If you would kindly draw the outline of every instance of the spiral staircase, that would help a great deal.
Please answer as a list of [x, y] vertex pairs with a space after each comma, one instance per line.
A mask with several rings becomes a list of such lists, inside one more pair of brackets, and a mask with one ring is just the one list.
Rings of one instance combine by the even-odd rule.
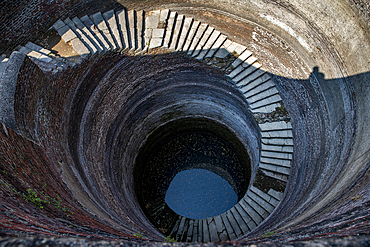
[[[270, 113], [282, 106], [282, 100], [270, 76], [246, 47], [231, 40], [209, 25], [169, 10], [170, 9], [150, 11], [146, 13], [142, 11], [109, 11], [103, 14], [99, 12], [89, 16], [68, 18], [63, 21], [59, 19], [53, 26], [65, 43], [70, 44], [81, 58], [87, 59], [96, 53], [103, 53], [109, 51], [126, 54], [143, 55], [153, 49], [165, 49], [169, 52], [181, 52], [195, 59], [224, 71], [227, 75], [243, 93], [253, 113]], [[169, 235], [180, 241], [216, 242], [236, 239], [251, 231], [266, 218], [275, 208], [283, 196], [282, 192], [275, 191], [272, 186], [266, 193], [252, 185], [244, 197], [233, 208], [218, 216], [199, 220], [194, 220], [174, 215]], [[258, 168], [266, 175], [286, 183], [289, 177], [293, 148], [292, 125], [288, 122], [278, 121], [267, 123], [260, 123], [262, 142], [260, 162]], [[70, 66], [75, 66], [75, 63], [65, 58], [52, 56], [52, 52], [33, 43], [29, 42], [19, 49], [19, 53], [26, 55], [39, 66], [44, 73], [57, 73]], [[16, 52], [9, 58], [3, 57], [2, 66], [4, 80], [13, 76], [17, 71], [10, 70], [7, 66], [16, 57], [22, 56]], [[149, 212], [157, 218], [163, 218], [165, 203], [158, 205], [154, 203]]]
[[[56, 55], [56, 52], [31, 42], [19, 47], [8, 58], [5, 54], [0, 57], [0, 119], [4, 130], [11, 129], [32, 142], [40, 144], [42, 138], [25, 127], [20, 125], [19, 115], [24, 114], [26, 120], [28, 112], [16, 113], [20, 101], [19, 91], [26, 95], [28, 88], [20, 89], [19, 81], [28, 76], [19, 73], [29, 58], [43, 72], [43, 76], [51, 80], [55, 78], [69, 78], [65, 73], [75, 76], [80, 71], [88, 71], [87, 67], [97, 61], [104, 62], [114, 61], [112, 66], [116, 69], [118, 65], [123, 69], [127, 57], [148, 57], [152, 59], [162, 54], [171, 54], [189, 59], [194, 63], [199, 63], [224, 77], [243, 97], [248, 106], [247, 110], [254, 118], [257, 128], [258, 144], [256, 154], [251, 154], [252, 166], [252, 177], [245, 194], [232, 208], [218, 216], [201, 219], [191, 219], [177, 214], [168, 207], [162, 197], [151, 203], [145, 208], [134, 210], [142, 210], [150, 223], [142, 223], [150, 228], [144, 238], [149, 238], [159, 233], [182, 242], [214, 242], [240, 240], [260, 226], [265, 227], [267, 218], [274, 221], [276, 213], [284, 206], [290, 208], [289, 204], [280, 204], [283, 200], [291, 197], [292, 189], [286, 189], [290, 180], [293, 159], [302, 160], [296, 152], [303, 153], [301, 145], [297, 152], [295, 146], [297, 135], [302, 138], [304, 128], [299, 127], [300, 120], [291, 123], [291, 117], [287, 111], [291, 110], [296, 114], [302, 114], [302, 108], [294, 108], [286, 92], [291, 88], [284, 88], [284, 79], [267, 71], [263, 66], [262, 61], [246, 45], [225, 34], [220, 30], [194, 16], [168, 8], [146, 11], [120, 9], [78, 17], [74, 16], [58, 21], [50, 28], [48, 32], [56, 32], [61, 41], [71, 48], [76, 55], [72, 57]], [[123, 231], [133, 235], [134, 231], [126, 225]], [[73, 170], [74, 176], [78, 177], [79, 171]], [[295, 173], [294, 184], [300, 176]], [[79, 194], [71, 186], [72, 194]], [[351, 201], [357, 201], [363, 198], [359, 196]], [[90, 212], [94, 206], [86, 206]], [[346, 135], [341, 142], [347, 143]], [[127, 58], [127, 65], [132, 62]], [[318, 97], [312, 100], [323, 100]], [[106, 210], [103, 205], [100, 210]], [[82, 183], [83, 179], [77, 178]]]

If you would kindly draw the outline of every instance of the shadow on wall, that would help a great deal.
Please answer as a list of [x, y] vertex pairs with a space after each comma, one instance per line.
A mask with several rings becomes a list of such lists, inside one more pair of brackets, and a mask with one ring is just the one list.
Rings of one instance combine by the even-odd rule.
[[[327, 236], [338, 236], [360, 234], [367, 234], [370, 229], [370, 217], [367, 212], [370, 206], [370, 177], [368, 157], [353, 163], [349, 162], [352, 156], [360, 156], [368, 151], [368, 140], [364, 140], [365, 151], [356, 154], [355, 138], [362, 134], [358, 127], [365, 123], [357, 122], [356, 115], [364, 116], [368, 114], [362, 110], [368, 103], [368, 92], [359, 90], [367, 87], [369, 72], [344, 78], [328, 79], [315, 68], [307, 80], [299, 80], [272, 75], [273, 86], [257, 91], [252, 91], [263, 86], [266, 81], [253, 85], [264, 73], [246, 83], [235, 83], [244, 94], [251, 94], [245, 99], [256, 113], [262, 107], [283, 103], [290, 115], [293, 127], [294, 149], [290, 175], [284, 198], [280, 204], [264, 223], [244, 239], [257, 238], [265, 231], [273, 229], [277, 234], [274, 238], [278, 240], [289, 240]], [[65, 80], [53, 81], [45, 77], [34, 63], [20, 56], [12, 68], [16, 73], [11, 78], [1, 77], [0, 94], [1, 104], [0, 118], [3, 125], [0, 131], [1, 138], [0, 149], [0, 191], [1, 211], [0, 236], [21, 236], [34, 235], [90, 237], [104, 239], [117, 239], [141, 241], [146, 239], [163, 240], [150, 230], [146, 231], [149, 223], [134, 221], [142, 219], [132, 217], [128, 223], [124, 218], [112, 220], [110, 213], [105, 209], [111, 207], [115, 210], [121, 210], [114, 205], [97, 206], [87, 198], [92, 195], [84, 195], [86, 188], [79, 188], [77, 175], [90, 167], [81, 167], [80, 172], [68, 170], [69, 162], [74, 162], [64, 153], [68, 148], [68, 141], [58, 131], [67, 131], [68, 126], [61, 117], [68, 109], [69, 101], [78, 95], [71, 95], [73, 83], [69, 84]], [[64, 78], [70, 80], [79, 78], [81, 72], [90, 65], [86, 63], [68, 71], [69, 75]], [[125, 59], [121, 55], [113, 54], [100, 60], [101, 65], [105, 60], [113, 64]], [[91, 83], [91, 87], [97, 87], [99, 83], [110, 70], [110, 65], [106, 64], [104, 69], [100, 69], [101, 77], [94, 79], [97, 83]], [[230, 79], [235, 80], [239, 76], [240, 82], [256, 73], [260, 73], [260, 68], [254, 68], [252, 73], [244, 76], [238, 73]], [[274, 93], [258, 98], [257, 96], [270, 90], [274, 85], [279, 91], [280, 101]], [[133, 207], [128, 202], [124, 207], [128, 215], [138, 209]], [[82, 205], [73, 195], [80, 195], [86, 205]], [[145, 237], [140, 238], [133, 236], [139, 230]], [[69, 180], [62, 180], [62, 172], [71, 172], [63, 175]], [[44, 132], [37, 131], [42, 123]], [[95, 88], [87, 88], [91, 95]], [[46, 83], [51, 85], [47, 87], [40, 87]], [[95, 61], [99, 63], [99, 58], [94, 57]], [[347, 175], [349, 168], [351, 176]], [[355, 130], [359, 130], [356, 137]]]

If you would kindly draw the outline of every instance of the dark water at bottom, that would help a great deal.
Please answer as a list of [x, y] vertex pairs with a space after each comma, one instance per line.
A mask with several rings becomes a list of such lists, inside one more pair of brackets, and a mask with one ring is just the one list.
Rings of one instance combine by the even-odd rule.
[[178, 214], [193, 219], [200, 219], [208, 217], [216, 216], [226, 211], [234, 206], [237, 202], [237, 196], [231, 185], [228, 182], [218, 175], [210, 171], [203, 169], [190, 169], [178, 173], [172, 181], [167, 191], [165, 199], [168, 206]]

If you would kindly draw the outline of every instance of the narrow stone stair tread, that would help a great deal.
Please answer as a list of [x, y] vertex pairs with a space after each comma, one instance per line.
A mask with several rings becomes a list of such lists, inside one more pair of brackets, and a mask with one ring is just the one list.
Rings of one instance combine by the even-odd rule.
[[[243, 219], [241, 215], [239, 213], [235, 208], [236, 207], [234, 207], [230, 209], [230, 211], [233, 215], [238, 225], [241, 230], [242, 234], [241, 232], [241, 235], [247, 234], [245, 233], [249, 232], [249, 229], [245, 221], [243, 220], [249, 220], [247, 219]], [[239, 235], [238, 237], [240, 237]]]
[[200, 24], [198, 28], [196, 33], [193, 38], [187, 54], [190, 56], [193, 56], [193, 54], [195, 51], [196, 47], [197, 47], [199, 42], [206, 30], [208, 26], [208, 24], [203, 23], [201, 24]]
[[195, 20], [195, 21], [192, 22], [191, 27], [189, 31], [189, 33], [184, 44], [184, 45], [181, 50], [186, 53], [187, 53], [192, 43], [193, 39], [196, 34], [197, 30], [200, 25], [200, 22]]
[[110, 46], [94, 23], [87, 15], [84, 16], [80, 18], [80, 19], [85, 26], [94, 34], [96, 39], [104, 50], [106, 51], [111, 49]]
[[125, 9], [122, 9], [116, 13], [117, 21], [117, 27], [121, 34], [121, 38], [123, 47], [125, 49], [129, 49], [130, 47], [128, 32], [127, 23], [127, 13]]
[[118, 49], [122, 49], [124, 48], [122, 44], [121, 37], [119, 32], [116, 18], [114, 10], [111, 10], [104, 13], [103, 12], [103, 16], [105, 20], [108, 25], [107, 25], [111, 32], [112, 37]]
[[167, 23], [167, 27], [164, 40], [163, 43], [163, 47], [168, 48], [170, 48], [169, 47], [171, 43], [172, 37], [174, 30], [177, 16], [177, 12], [170, 12], [170, 16]]
[[93, 44], [91, 42], [80, 29], [77, 28], [75, 24], [71, 19], [68, 18], [63, 21], [71, 28], [71, 29], [76, 35], [79, 40], [85, 45], [85, 47], [89, 49], [89, 52], [93, 54], [97, 52], [97, 50]]
[[226, 214], [227, 213], [225, 213], [221, 215], [221, 217], [223, 221], [223, 223], [225, 227], [230, 240], [236, 239], [236, 235], [233, 228], [232, 227], [230, 223]]
[[136, 52], [142, 51], [144, 47], [143, 34], [144, 36], [144, 17], [145, 19], [144, 15], [144, 11], [142, 10], [136, 12], [136, 17], [137, 41], [137, 47]]
[[174, 27], [172, 38], [171, 40], [169, 49], [172, 50], [176, 50], [180, 36], [181, 31], [182, 29], [185, 16], [183, 15], [178, 15], [176, 19], [176, 21]]
[[208, 26], [199, 42], [195, 49], [195, 50], [192, 55], [192, 57], [195, 57], [199, 55], [206, 43], [212, 34], [215, 29], [212, 27]]
[[115, 43], [108, 27], [101, 12], [94, 13], [91, 17], [95, 25], [100, 31], [100, 32], [110, 47], [110, 49], [115, 49], [117, 48], [116, 43]]
[[225, 41], [226, 41], [227, 37], [226, 35], [221, 34], [213, 45], [210, 49], [206, 56], [206, 58], [212, 58], [216, 53]]
[[103, 51], [104, 49], [100, 43], [98, 41], [95, 36], [84, 24], [78, 17], [76, 17], [72, 19], [72, 20], [78, 29], [80, 29], [83, 34], [89, 39], [91, 43], [96, 49], [99, 52]]
[[187, 39], [188, 35], [190, 31], [191, 26], [193, 22], [193, 18], [185, 18], [184, 21], [183, 27], [179, 38], [178, 45], [176, 49], [178, 51], [182, 51], [183, 48]]
[[219, 238], [217, 229], [216, 224], [213, 217], [211, 218], [207, 218], [209, 230], [210, 238], [211, 242], [219, 242], [220, 240]]
[[220, 31], [214, 30], [210, 36], [207, 41], [202, 48], [202, 50], [195, 59], [199, 60], [203, 60], [206, 56], [210, 49], [216, 41], [220, 35], [222, 33], [218, 32]]

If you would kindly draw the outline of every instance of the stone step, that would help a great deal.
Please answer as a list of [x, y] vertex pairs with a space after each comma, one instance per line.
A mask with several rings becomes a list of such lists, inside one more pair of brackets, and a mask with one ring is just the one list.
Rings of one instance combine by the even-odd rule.
[[237, 86], [241, 88], [243, 87], [246, 88], [242, 91], [252, 95], [253, 95], [253, 91], [252, 93], [249, 93], [249, 91], [255, 88], [256, 83], [262, 84], [258, 81], [255, 83], [251, 83], [257, 80], [259, 78], [263, 76], [267, 72], [261, 67], [260, 67], [246, 77], [241, 80], [237, 83]]
[[82, 17], [80, 19], [85, 26], [91, 33], [95, 35], [95, 39], [97, 40], [99, 44], [104, 50], [105, 51], [112, 49], [101, 33], [92, 20], [86, 15]]
[[54, 60], [50, 57], [37, 51], [31, 49], [27, 47], [22, 47], [19, 49], [19, 53], [20, 52], [28, 56], [28, 57], [37, 59], [43, 62], [49, 63], [50, 62]]
[[136, 12], [136, 26], [137, 48], [135, 52], [139, 52], [143, 50], [144, 48], [144, 42], [143, 38], [144, 34], [144, 22], [145, 20], [144, 11], [142, 10]]
[[[242, 85], [238, 87], [244, 94], [249, 93], [249, 91], [253, 90], [261, 85], [262, 85], [267, 82], [269, 83], [266, 85], [269, 85], [271, 78], [269, 74], [265, 73], [262, 76], [252, 81], [248, 81], [250, 80], [247, 78], [241, 81], [238, 85]], [[246, 82], [245, 84], [243, 83]]]
[[259, 168], [265, 175], [281, 181], [286, 183], [287, 181], [288, 183], [288, 177], [290, 176], [279, 173], [264, 169], [260, 168]]
[[291, 139], [282, 138], [274, 139], [270, 139], [262, 138], [261, 140], [262, 144], [268, 145], [281, 146], [293, 146], [293, 140]]
[[130, 45], [130, 51], [135, 51], [137, 48], [137, 38], [136, 21], [136, 12], [135, 10], [131, 10], [127, 12], [127, 14], [128, 20], [127, 18], [128, 24], [128, 33]]
[[267, 164], [260, 162], [259, 167], [260, 168], [264, 170], [266, 170], [272, 172], [281, 174], [289, 176], [290, 174], [290, 168], [278, 166], [277, 165]]
[[261, 156], [263, 157], [270, 158], [286, 160], [291, 160], [292, 158], [292, 153], [280, 152], [271, 151], [267, 150], [262, 150], [261, 152]]
[[239, 237], [246, 234], [247, 233], [251, 231], [247, 225], [251, 219], [249, 217], [247, 218], [243, 218], [240, 214], [236, 209], [235, 207], [234, 207], [230, 209], [230, 211], [233, 215], [241, 231], [242, 232], [240, 236], [239, 235], [236, 237]]
[[216, 230], [220, 241], [225, 241], [229, 240], [225, 224], [224, 224], [222, 219], [220, 215], [214, 217], [214, 221], [216, 225]]
[[177, 12], [170, 12], [170, 15], [167, 22], [167, 26], [165, 36], [163, 43], [163, 47], [168, 48], [169, 48], [172, 41], [172, 37], [175, 27], [177, 16]]
[[233, 43], [230, 39], [226, 39], [224, 43], [220, 46], [218, 50], [214, 55], [216, 58], [223, 59], [230, 55], [231, 54], [233, 54], [226, 49]]
[[[220, 69], [224, 71], [228, 74], [229, 73], [234, 69], [232, 67], [231, 69], [231, 64], [235, 62], [243, 51], [247, 48], [246, 47], [239, 44], [230, 40], [231, 39], [226, 39], [222, 45], [216, 52], [212, 58], [207, 61], [208, 65], [216, 64]], [[207, 57], [212, 55], [212, 52], [211, 55], [207, 54]]]
[[203, 242], [203, 221], [204, 220], [200, 219], [198, 221], [198, 242]]
[[161, 10], [156, 10], [154, 11], [150, 11], [146, 13], [145, 20], [144, 41], [145, 46], [146, 46], [150, 49], [156, 48], [161, 46], [163, 42], [163, 38], [165, 33], [165, 26], [159, 27], [161, 12]]
[[259, 93], [249, 97], [246, 97], [247, 101], [250, 102], [257, 102], [272, 96], [280, 94], [279, 93], [279, 92], [275, 86], [264, 91], [260, 91]]
[[269, 212], [264, 209], [264, 208], [251, 198], [251, 196], [247, 194], [244, 198], [247, 203], [252, 207], [254, 211], [258, 213], [261, 217], [263, 219], [267, 218], [267, 217], [269, 214]]
[[207, 218], [206, 219], [202, 219], [202, 225], [203, 237], [202, 242], [206, 242], [204, 243], [210, 242], [210, 238], [209, 229], [208, 225]]
[[230, 224], [233, 229], [236, 236], [236, 237], [240, 237], [243, 233], [234, 217], [230, 210], [226, 212], [226, 216]]
[[117, 12], [116, 11], [117, 23], [117, 27], [120, 32], [123, 49], [130, 49], [130, 43], [128, 27], [127, 22], [128, 19], [127, 12], [125, 9], [123, 9]]
[[276, 130], [266, 131], [262, 131], [261, 134], [263, 138], [288, 138], [293, 136], [292, 134], [292, 130], [288, 129], [284, 130], [285, 129], [281, 130]]
[[64, 24], [65, 22], [69, 27], [83, 43], [89, 50], [92, 55], [98, 51], [97, 49], [84, 33], [78, 28], [77, 28], [75, 24], [71, 19], [68, 18], [64, 20]]
[[182, 216], [178, 216], [177, 220], [175, 222], [174, 226], [172, 228], [170, 235], [171, 237], [177, 239], [176, 237], [180, 224], [181, 221], [183, 217]]
[[156, 32], [159, 33], [154, 36], [154, 39], [158, 39], [157, 43], [158, 43], [162, 44], [160, 46], [163, 44], [166, 33], [166, 32], [168, 25], [168, 20], [170, 16], [170, 10], [168, 9], [163, 9], [165, 10], [161, 10], [160, 15], [159, 21], [157, 29], [162, 29]]
[[187, 218], [185, 222], [184, 231], [183, 229], [182, 235], [180, 239], [180, 241], [184, 242], [184, 240], [185, 242], [187, 238], [187, 234], [189, 230], [190, 224], [190, 220], [192, 219]]
[[243, 199], [239, 201], [239, 204], [242, 208], [250, 217], [256, 225], [259, 225], [263, 220], [263, 219], [260, 214], [258, 214], [256, 210], [247, 202], [247, 195], [245, 195]]
[[50, 73], [54, 74], [67, 68], [68, 68], [68, 64], [56, 60], [44, 54], [26, 47], [20, 47], [19, 52], [20, 52], [28, 56], [44, 73]]
[[184, 241], [188, 242], [191, 242], [193, 238], [193, 237], [194, 221], [196, 220], [191, 219], [190, 218], [189, 223], [188, 229], [186, 235], [186, 240]]
[[169, 47], [169, 49], [173, 51], [177, 49], [178, 43], [181, 33], [184, 21], [185, 16], [183, 15], [178, 15], [175, 22], [173, 33]]
[[[272, 189], [271, 188], [267, 194], [259, 189], [253, 186], [252, 185], [250, 189], [253, 193], [258, 194], [259, 197], [263, 198], [263, 199], [274, 207], [276, 207], [280, 200], [270, 195], [269, 192], [272, 191], [272, 193], [281, 193]], [[279, 194], [275, 194], [278, 196], [279, 196]]]
[[273, 165], [285, 167], [290, 168], [291, 166], [291, 160], [278, 159], [274, 158], [265, 157], [261, 157], [260, 160], [261, 163]]
[[259, 124], [259, 126], [262, 132], [269, 131], [269, 132], [273, 131], [290, 130], [292, 129], [292, 126], [290, 122], [281, 121], [275, 122]]
[[[206, 59], [212, 59], [216, 53], [220, 48], [225, 41], [227, 40], [227, 36], [222, 34], [221, 34], [213, 45], [209, 50], [205, 57]], [[210, 60], [206, 60], [208, 61]]]
[[[255, 228], [257, 227], [257, 226], [250, 216], [248, 215], [239, 203], [235, 205], [235, 208], [241, 216], [244, 221], [247, 225], [249, 229], [248, 232], [251, 231]], [[246, 234], [247, 232], [243, 233]]]
[[[256, 79], [251, 81], [247, 84], [243, 86], [240, 87], [242, 91], [246, 98], [250, 98], [258, 94], [271, 88], [275, 87], [275, 84], [270, 80], [270, 76], [264, 71], [261, 69], [252, 74], [261, 74], [262, 79], [260, 80]], [[243, 81], [249, 80], [248, 78], [244, 79]], [[257, 81], [256, 83], [252, 83], [253, 81]], [[240, 85], [239, 83], [238, 86]]]
[[86, 58], [90, 55], [90, 51], [76, 35], [73, 31], [73, 30], [69, 28], [70, 27], [63, 22], [64, 21], [58, 20], [53, 26], [64, 41], [65, 42], [71, 44], [73, 48], [81, 57], [85, 59]]
[[104, 49], [101, 44], [100, 44], [96, 38], [96, 37], [84, 24], [78, 17], [74, 17], [72, 20], [75, 25], [86, 37], [95, 48], [98, 51], [96, 52], [100, 52], [104, 51]]
[[[241, 85], [239, 82], [249, 77], [254, 77], [251, 75], [255, 74], [260, 75], [261, 72], [258, 72], [259, 70], [262, 66], [263, 65], [257, 62], [257, 58], [256, 58], [252, 56], [246, 60], [251, 59], [255, 59], [256, 61], [247, 67], [244, 67], [244, 68], [245, 69], [232, 79], [237, 85]], [[239, 67], [243, 68], [243, 64], [244, 65], [247, 65], [247, 62], [245, 62]]]
[[78, 17], [76, 17], [72, 19], [73, 22], [76, 26], [85, 36], [95, 48], [97, 52], [101, 52], [105, 50], [96, 38], [95, 34], [92, 33]]
[[[243, 61], [247, 58], [250, 56], [248, 55], [249, 51], [247, 52], [246, 51], [247, 49], [248, 48], [236, 42], [233, 42], [226, 48], [229, 53], [233, 54], [233, 55], [241, 60], [242, 59], [244, 59]], [[243, 55], [243, 56], [240, 55], [244, 54]], [[246, 53], [244, 53], [245, 51]], [[245, 56], [245, 59], [244, 58]]]
[[214, 30], [211, 35], [208, 39], [201, 51], [201, 52], [194, 58], [198, 60], [203, 60], [206, 56], [208, 52], [209, 52], [213, 45], [221, 34], [219, 31], [215, 30]]
[[46, 74], [44, 75], [55, 74], [61, 71], [67, 67], [69, 66], [62, 67], [58, 67], [55, 62], [44, 62], [40, 60], [30, 57], [30, 59]]
[[281, 192], [276, 191], [272, 189], [271, 188], [268, 192], [268, 194], [274, 198], [279, 201], [282, 199], [284, 194]]
[[250, 109], [252, 113], [271, 113], [275, 111], [277, 107], [278, 108], [282, 106], [283, 105], [279, 102], [275, 103], [274, 103]]
[[211, 36], [215, 29], [212, 27], [208, 26], [199, 42], [191, 56], [194, 57], [198, 56], [203, 49], [205, 45]]
[[218, 242], [220, 241], [220, 237], [219, 239], [216, 223], [214, 217], [211, 217], [207, 218], [208, 227], [209, 231], [210, 239], [211, 242]]
[[194, 219], [193, 230], [192, 237], [193, 238], [189, 241], [187, 242], [197, 242], [198, 240], [198, 231], [199, 221], [198, 219]]
[[183, 234], [184, 230], [186, 230], [185, 227], [185, 223], [187, 219], [186, 217], [181, 217], [181, 218], [178, 229], [176, 235], [176, 239], [177, 241], [181, 241]]
[[208, 24], [202, 23], [201, 23], [198, 28], [194, 36], [190, 46], [187, 53], [190, 56], [192, 56], [195, 51], [196, 47], [198, 46], [198, 44], [205, 33], [207, 28], [208, 28]]
[[61, 57], [56, 55], [52, 53], [51, 52], [48, 56], [59, 62], [60, 62], [60, 65], [64, 68], [73, 67], [77, 64], [73, 62], [68, 60], [67, 58]]
[[29, 42], [24, 46], [30, 49], [38, 52], [47, 56], [51, 54], [51, 51], [42, 47], [31, 42]]
[[[239, 64], [228, 76], [233, 79], [234, 82], [237, 83], [245, 77], [253, 72], [257, 67], [261, 67], [261, 64], [257, 62], [257, 58], [251, 55], [244, 61]], [[252, 64], [257, 63], [254, 65]], [[239, 58], [237, 59], [238, 61], [239, 59]]]
[[[236, 69], [248, 59], [252, 56], [252, 52], [248, 50], [244, 50], [230, 66], [230, 67], [233, 71], [227, 75], [232, 78], [237, 75], [245, 66], [241, 67], [239, 71], [232, 72]], [[253, 57], [247, 62], [250, 63], [253, 59], [254, 61], [254, 57]], [[232, 75], [229, 74], [233, 73]]]
[[117, 49], [116, 43], [115, 42], [105, 21], [103, 16], [101, 12], [98, 12], [90, 16], [90, 18], [93, 22], [94, 23], [96, 28], [100, 31], [101, 34], [112, 50]]
[[246, 47], [230, 40], [228, 38], [222, 45], [215, 55], [216, 57], [220, 58], [224, 58], [228, 56], [230, 54], [237, 58], [246, 50]]
[[270, 105], [272, 104], [281, 102], [282, 100], [279, 94], [275, 94], [275, 95], [268, 96], [267, 98], [263, 98], [262, 100], [258, 100], [254, 102], [247, 102], [250, 103], [250, 107], [253, 109], [260, 108], [264, 106]]
[[103, 12], [103, 17], [105, 21], [106, 22], [111, 34], [117, 48], [118, 49], [123, 49], [124, 47], [122, 43], [121, 36], [118, 28], [116, 15], [115, 14], [114, 10], [111, 10], [104, 13]]
[[182, 51], [186, 53], [188, 53], [188, 51], [190, 48], [194, 38], [201, 23], [199, 23], [201, 22], [196, 20], [194, 21], [193, 21], [190, 28], [189, 33], [187, 36], [185, 43], [181, 50]]
[[223, 223], [226, 229], [227, 234], [230, 240], [233, 240], [237, 238], [236, 234], [235, 234], [234, 230], [231, 225], [226, 214], [226, 213], [220, 215]]
[[[253, 190], [248, 190], [247, 195], [260, 206], [266, 211], [270, 214], [271, 214], [275, 207], [269, 203], [270, 198], [269, 198], [266, 200], [258, 193], [259, 191], [254, 192]], [[265, 193], [264, 195], [266, 195]]]
[[181, 33], [179, 38], [178, 43], [176, 50], [177, 51], [182, 51], [183, 48], [187, 39], [189, 32], [190, 32], [193, 21], [194, 21], [193, 18], [185, 18]]

